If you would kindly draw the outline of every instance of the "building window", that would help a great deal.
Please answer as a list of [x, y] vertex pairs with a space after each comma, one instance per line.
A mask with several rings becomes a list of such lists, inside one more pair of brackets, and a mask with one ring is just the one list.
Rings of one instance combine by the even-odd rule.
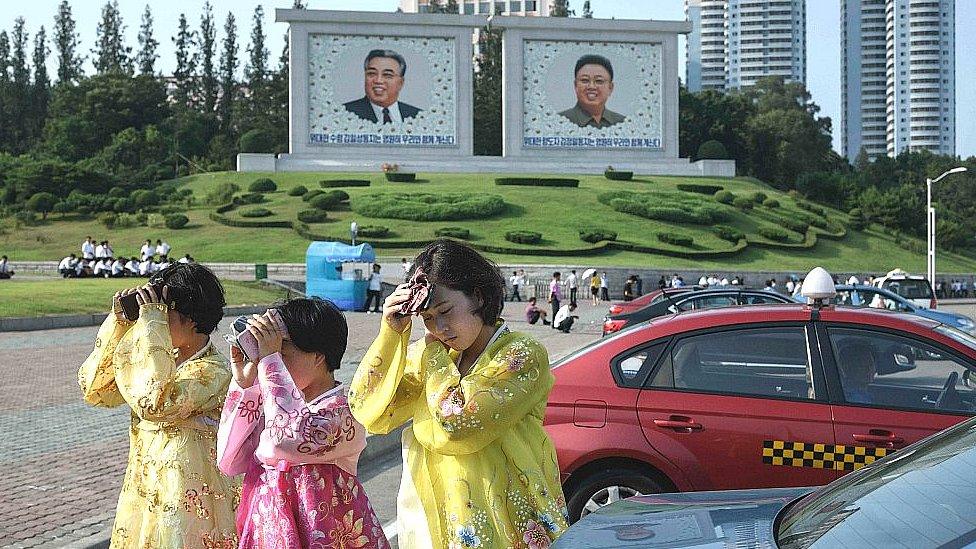
[[463, 13], [467, 15], [471, 15], [474, 14], [475, 8], [475, 4], [471, 2], [467, 2], [469, 3], [465, 3], [463, 9]]
[[491, 14], [491, 2], [479, 2], [479, 13], [484, 13]]
[[501, 13], [505, 12], [505, 4], [507, 4], [503, 1], [495, 1], [494, 4], [495, 13]]
[[521, 12], [522, 8], [522, 6], [521, 8], [522, 2], [520, 0], [516, 1], [510, 1], [509, 4], [509, 11], [512, 12]]
[[537, 11], [537, 1], [535, 0], [526, 0], [525, 3], [525, 11], [528, 12], [533, 12]]

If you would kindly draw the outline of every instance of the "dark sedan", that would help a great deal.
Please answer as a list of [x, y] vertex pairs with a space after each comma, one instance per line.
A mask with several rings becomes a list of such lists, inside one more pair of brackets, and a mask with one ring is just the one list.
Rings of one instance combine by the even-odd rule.
[[575, 524], [553, 546], [558, 548], [683, 547], [789, 548], [828, 547], [910, 547], [914, 548], [961, 547], [976, 544], [976, 490], [976, 421], [975, 417], [936, 434], [818, 489], [796, 488], [665, 494], [639, 496], [598, 509]]
[[671, 294], [644, 307], [634, 311], [608, 316], [604, 319], [603, 336], [651, 319], [678, 312], [746, 305], [796, 303], [790, 297], [766, 290], [755, 290], [730, 287], [713, 289], [704, 289], [695, 291]]

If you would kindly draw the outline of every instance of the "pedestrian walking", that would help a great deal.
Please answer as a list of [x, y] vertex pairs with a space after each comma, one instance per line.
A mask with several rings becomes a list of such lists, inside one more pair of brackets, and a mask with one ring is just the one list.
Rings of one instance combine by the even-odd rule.
[[[79, 381], [86, 403], [106, 408], [127, 405], [132, 414], [128, 463], [117, 507], [111, 541], [112, 547], [233, 547], [237, 541], [234, 510], [239, 491], [238, 482], [221, 474], [215, 464], [217, 427], [231, 375], [227, 362], [209, 340], [223, 314], [224, 292], [215, 274], [199, 264], [178, 264], [158, 274], [147, 285], [114, 294], [111, 312], [99, 329], [92, 352], [79, 369]], [[124, 316], [120, 300], [133, 293], [137, 295], [138, 317], [134, 322]]]
[[356, 238], [358, 234], [358, 225], [356, 221], [352, 221], [350, 225], [351, 245], [356, 246]]
[[634, 279], [635, 293], [635, 297], [639, 297], [643, 295], [642, 288], [643, 282], [639, 274], [633, 275]]
[[217, 458], [221, 471], [230, 476], [244, 474], [237, 523], [240, 549], [283, 549], [295, 547], [390, 547], [357, 475], [359, 457], [366, 446], [366, 430], [350, 414], [346, 390], [334, 377], [346, 349], [348, 328], [342, 313], [330, 302], [318, 298], [290, 300], [248, 320], [248, 330], [257, 342], [257, 356], [247, 358], [238, 346], [231, 346], [233, 374], [218, 432]]
[[634, 298], [634, 283], [633, 274], [627, 278], [624, 284], [623, 289], [624, 301], [632, 301]]
[[570, 295], [570, 302], [575, 308], [577, 304], [577, 296], [578, 292], [579, 280], [575, 269], [570, 271], [570, 275], [567, 277], [566, 284], [569, 289]]
[[601, 280], [598, 274], [594, 272], [590, 279], [590, 284], [591, 304], [594, 306], [598, 305]]
[[557, 271], [553, 273], [552, 278], [549, 284], [549, 295], [548, 302], [551, 304], [552, 314], [553, 319], [560, 308], [560, 302], [562, 298], [561, 293], [561, 285], [560, 283], [561, 273]]
[[[477, 547], [492, 549], [515, 546], [546, 548], [566, 530], [566, 509], [554, 448], [542, 424], [547, 401], [554, 380], [545, 348], [528, 335], [511, 331], [500, 317], [506, 284], [497, 267], [472, 249], [455, 241], [437, 240], [417, 255], [411, 282], [400, 286], [386, 300], [379, 334], [364, 357], [352, 382], [349, 397], [351, 412], [371, 433], [388, 433], [405, 424], [402, 435], [403, 472], [397, 506], [397, 540], [400, 547], [420, 548]], [[418, 314], [424, 321], [427, 335], [408, 347], [412, 318]]]
[[600, 277], [600, 297], [601, 301], [610, 301], [609, 290], [607, 273], [603, 272]]
[[513, 271], [509, 281], [512, 288], [511, 301], [522, 301], [519, 291], [520, 285], [520, 278], [517, 271]]
[[367, 313], [370, 312], [370, 304], [373, 303], [373, 308], [372, 312], [378, 313], [382, 312], [380, 308], [382, 299], [382, 283], [381, 266], [378, 264], [373, 264], [371, 273], [368, 278], [367, 296], [364, 309]]

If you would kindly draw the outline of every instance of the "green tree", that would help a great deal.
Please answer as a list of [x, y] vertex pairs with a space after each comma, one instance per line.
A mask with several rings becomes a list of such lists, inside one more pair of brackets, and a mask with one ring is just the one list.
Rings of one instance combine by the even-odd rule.
[[57, 198], [52, 194], [48, 192], [40, 192], [31, 196], [25, 205], [27, 210], [42, 214], [43, 219], [47, 219], [47, 214], [53, 211], [54, 207], [57, 202]]
[[237, 94], [237, 83], [235, 77], [239, 63], [238, 56], [237, 33], [236, 21], [233, 13], [228, 13], [224, 26], [224, 36], [219, 66], [220, 85], [221, 92], [218, 101], [217, 110], [221, 125], [225, 135], [230, 134], [231, 120]]
[[190, 30], [186, 15], [181, 13], [179, 17], [178, 32], [172, 39], [176, 49], [176, 60], [177, 64], [173, 74], [175, 85], [174, 102], [180, 108], [187, 108], [193, 105], [196, 95], [196, 86], [195, 77], [198, 54], [192, 50], [196, 41], [195, 31]]
[[76, 31], [76, 24], [72, 16], [71, 6], [67, 0], [62, 0], [58, 7], [58, 12], [55, 17], [54, 34], [54, 42], [58, 64], [57, 75], [57, 82], [63, 84], [75, 83], [83, 75], [82, 68], [83, 59], [78, 53], [78, 48], [80, 44], [79, 35]]
[[204, 113], [211, 113], [215, 111], [218, 93], [218, 82], [214, 62], [216, 38], [216, 31], [211, 4], [207, 1], [205, 2], [199, 30], [199, 54], [201, 71], [200, 76], [200, 91], [202, 98], [202, 108]]
[[452, 14], [459, 14], [459, 6], [457, 0], [432, 0], [429, 7], [429, 13]]
[[143, 13], [138, 37], [139, 49], [135, 59], [139, 74], [144, 75], [155, 75], [155, 63], [159, 56], [157, 52], [159, 43], [154, 37], [153, 26], [153, 19], [149, 4], [147, 4]]
[[552, 5], [552, 8], [550, 12], [550, 16], [555, 17], [570, 17], [575, 15], [575, 11], [570, 9], [570, 4], [569, 0], [555, 0]]
[[251, 41], [247, 50], [249, 53], [249, 61], [245, 68], [245, 76], [248, 84], [252, 91], [264, 86], [267, 78], [267, 67], [269, 52], [265, 45], [265, 36], [263, 28], [263, 21], [264, 13], [262, 5], [258, 5], [254, 11], [252, 19], [253, 23], [251, 35]]
[[5, 91], [5, 104], [3, 125], [7, 126], [7, 138], [3, 144], [3, 150], [18, 154], [26, 152], [29, 148], [32, 122], [30, 69], [27, 62], [28, 50], [28, 35], [25, 28], [25, 20], [21, 17], [17, 17], [11, 35], [10, 75], [11, 79]]
[[486, 156], [500, 156], [502, 152], [502, 96], [501, 33], [486, 26], [479, 34], [479, 55], [476, 60], [475, 66], [473, 95], [474, 99], [473, 119], [474, 127], [479, 129], [474, 136], [474, 154]]
[[593, 13], [591, 9], [590, 0], [585, 0], [583, 4], [582, 13], [582, 18], [593, 18]]
[[117, 0], [108, 0], [102, 9], [102, 17], [97, 29], [96, 47], [92, 52], [95, 57], [94, 64], [97, 74], [103, 74], [115, 72], [131, 75], [133, 71], [131, 56], [131, 47], [126, 46], [124, 38], [125, 26], [119, 9]]
[[[10, 65], [10, 47], [9, 36], [6, 31], [0, 31], [0, 119], [6, 121], [10, 120], [15, 116], [13, 113], [13, 105], [11, 100], [12, 90], [9, 71]], [[7, 124], [0, 124], [0, 150], [7, 150], [7, 144], [11, 142], [11, 136], [13, 132], [13, 127]]]
[[41, 26], [35, 36], [32, 60], [34, 67], [34, 75], [31, 94], [32, 118], [30, 127], [31, 145], [35, 143], [40, 137], [47, 114], [51, 94], [50, 81], [47, 71], [46, 60], [50, 50], [47, 44], [45, 28]]

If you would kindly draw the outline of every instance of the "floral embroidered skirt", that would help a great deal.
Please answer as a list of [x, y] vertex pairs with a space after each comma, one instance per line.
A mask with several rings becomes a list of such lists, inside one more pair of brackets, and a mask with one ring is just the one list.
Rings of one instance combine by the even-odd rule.
[[289, 549], [319, 548], [326, 549], [365, 548], [386, 548], [391, 547], [357, 477], [332, 464], [315, 464], [295, 465], [283, 471], [266, 469], [255, 462], [255, 466], [245, 476], [240, 507], [237, 514], [237, 527], [240, 538], [240, 548]]

